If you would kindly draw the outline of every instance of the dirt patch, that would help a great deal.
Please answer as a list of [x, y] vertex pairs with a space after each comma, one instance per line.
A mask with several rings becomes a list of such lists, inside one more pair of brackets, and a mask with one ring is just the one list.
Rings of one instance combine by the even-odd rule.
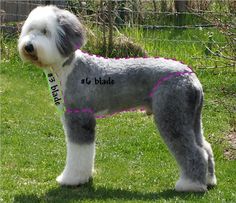
[[231, 132], [231, 133], [227, 135], [227, 139], [230, 145], [229, 148], [225, 149], [224, 154], [227, 159], [232, 160], [236, 160], [236, 132]]

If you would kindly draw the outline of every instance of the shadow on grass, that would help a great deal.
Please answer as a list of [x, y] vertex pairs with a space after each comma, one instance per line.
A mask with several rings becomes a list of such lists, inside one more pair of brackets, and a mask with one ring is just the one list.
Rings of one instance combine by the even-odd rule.
[[135, 201], [139, 200], [146, 201], [155, 201], [159, 199], [163, 199], [168, 200], [173, 198], [178, 197], [178, 199], [186, 200], [191, 199], [194, 197], [202, 197], [205, 193], [180, 193], [175, 191], [171, 189], [167, 189], [159, 193], [151, 192], [144, 193], [142, 192], [125, 190], [116, 188], [99, 187], [95, 188], [92, 182], [78, 187], [60, 187], [50, 190], [42, 196], [38, 196], [33, 194], [26, 194], [15, 196], [14, 202], [25, 202], [23, 203], [31, 202], [35, 202], [33, 203], [40, 202], [71, 202], [84, 200], [98, 200], [107, 201], [111, 200], [119, 202], [123, 200]]

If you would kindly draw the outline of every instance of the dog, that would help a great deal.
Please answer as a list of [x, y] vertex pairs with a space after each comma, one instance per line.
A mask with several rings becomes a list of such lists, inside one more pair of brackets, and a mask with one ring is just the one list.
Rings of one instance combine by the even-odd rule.
[[216, 186], [215, 165], [211, 145], [206, 141], [203, 135], [201, 116], [203, 101], [203, 89], [195, 73], [186, 65], [175, 60], [160, 58], [130, 58], [112, 59], [100, 57], [83, 53], [80, 49], [86, 42], [85, 28], [76, 16], [68, 11], [60, 9], [54, 6], [38, 7], [31, 11], [22, 28], [18, 43], [18, 48], [21, 58], [34, 64], [46, 71], [50, 85], [51, 91], [55, 104], [63, 110], [61, 117], [66, 136], [67, 148], [66, 164], [64, 170], [56, 179], [60, 185], [79, 185], [88, 182], [93, 175], [95, 151], [95, 134], [96, 116], [105, 115], [135, 107], [143, 107], [153, 114], [154, 120], [161, 135], [180, 168], [180, 177], [175, 186], [176, 191], [185, 191], [202, 192], [207, 191], [208, 186]]

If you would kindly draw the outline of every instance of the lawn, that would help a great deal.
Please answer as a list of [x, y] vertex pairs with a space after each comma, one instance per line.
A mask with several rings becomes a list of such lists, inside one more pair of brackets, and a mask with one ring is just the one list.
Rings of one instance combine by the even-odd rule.
[[[55, 179], [63, 169], [66, 155], [66, 150], [63, 131], [58, 112], [54, 106], [49, 94], [46, 80], [43, 72], [32, 65], [22, 63], [16, 51], [16, 38], [3, 39], [2, 45], [1, 78], [1, 191], [0, 202], [22, 202], [26, 203], [43, 202], [171, 202], [185, 201], [206, 202], [236, 202], [236, 168], [235, 153], [226, 136], [235, 132], [236, 124], [234, 113], [236, 104], [235, 98], [236, 86], [236, 77], [235, 70], [227, 68], [208, 69], [202, 65], [203, 61], [199, 58], [204, 54], [204, 46], [199, 43], [185, 43], [166, 44], [164, 39], [191, 40], [207, 40], [206, 31], [194, 33], [193, 31], [161, 31], [156, 37], [154, 32], [133, 32], [127, 30], [123, 31], [144, 46], [150, 55], [159, 55], [167, 57], [173, 57], [186, 62], [195, 69], [204, 88], [205, 96], [203, 115], [204, 134], [206, 138], [212, 145], [216, 163], [216, 173], [218, 180], [218, 186], [204, 194], [184, 193], [178, 193], [173, 190], [178, 176], [177, 165], [157, 132], [152, 118], [141, 112], [123, 113], [97, 121], [96, 158], [96, 173], [93, 179], [88, 184], [78, 187], [61, 187], [56, 183]], [[214, 66], [216, 63], [214, 58], [207, 58], [205, 65]], [[143, 37], [147, 38], [160, 39], [156, 41], [142, 42]], [[217, 40], [223, 40], [221, 35], [216, 34]], [[230, 156], [225, 155], [226, 150]], [[193, 58], [187, 57], [192, 54]]]

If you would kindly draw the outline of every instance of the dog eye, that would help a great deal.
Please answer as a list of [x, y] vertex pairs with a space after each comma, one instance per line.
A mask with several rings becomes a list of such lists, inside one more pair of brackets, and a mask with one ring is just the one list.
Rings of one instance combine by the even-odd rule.
[[48, 34], [48, 31], [45, 27], [42, 31], [43, 34], [46, 35]]

